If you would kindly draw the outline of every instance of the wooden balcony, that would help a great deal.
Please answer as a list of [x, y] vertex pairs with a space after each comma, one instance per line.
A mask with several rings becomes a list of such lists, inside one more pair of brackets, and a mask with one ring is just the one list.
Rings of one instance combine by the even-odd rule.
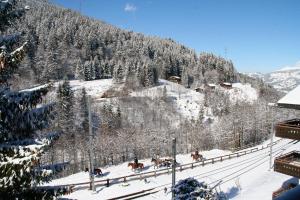
[[300, 152], [296, 151], [294, 151], [281, 156], [280, 156], [275, 159], [274, 166], [274, 171], [281, 173], [299, 178], [300, 178]]
[[300, 140], [300, 119], [293, 119], [291, 120], [290, 120], [278, 123], [277, 125], [276, 123], [275, 129], [276, 133], [274, 134], [278, 137], [285, 138], [297, 140]]

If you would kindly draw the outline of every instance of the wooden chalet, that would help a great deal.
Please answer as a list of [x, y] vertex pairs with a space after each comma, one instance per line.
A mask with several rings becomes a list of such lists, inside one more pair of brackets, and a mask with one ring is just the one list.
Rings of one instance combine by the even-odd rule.
[[181, 83], [181, 78], [178, 76], [171, 76], [168, 78], [168, 82], [169, 81], [179, 84]]
[[223, 82], [219, 84], [221, 85], [220, 86], [227, 89], [232, 89], [232, 83], [227, 82]]
[[[293, 151], [275, 158], [274, 166], [274, 170], [281, 173], [299, 178], [300, 178], [300, 151]], [[291, 139], [300, 141], [300, 119], [292, 119], [280, 122], [275, 125], [275, 135], [278, 137]], [[290, 109], [295, 109], [300, 110], [300, 85], [290, 92], [288, 94], [278, 101], [277, 106], [280, 107]]]
[[209, 83], [204, 86], [208, 89], [214, 90], [216, 88], [216, 84]]

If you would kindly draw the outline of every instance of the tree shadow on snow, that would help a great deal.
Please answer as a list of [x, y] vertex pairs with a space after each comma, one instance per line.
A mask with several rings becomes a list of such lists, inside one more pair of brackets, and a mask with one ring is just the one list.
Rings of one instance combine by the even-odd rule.
[[95, 176], [99, 178], [107, 176], [111, 173], [109, 172], [106, 172], [102, 173], [102, 175], [97, 175]]
[[151, 166], [145, 166], [143, 170], [147, 170], [150, 169]]

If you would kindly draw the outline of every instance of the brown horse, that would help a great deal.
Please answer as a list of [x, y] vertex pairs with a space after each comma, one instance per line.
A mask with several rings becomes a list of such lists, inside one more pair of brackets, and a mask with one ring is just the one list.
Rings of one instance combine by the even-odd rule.
[[139, 169], [143, 169], [144, 168], [144, 164], [142, 163], [136, 163], [138, 164], [134, 163], [128, 163], [128, 167], [131, 167], [133, 169], [131, 170]]
[[151, 162], [155, 163], [154, 164], [154, 168], [158, 168], [162, 166], [164, 166], [165, 162], [166, 161], [158, 158], [156, 158], [158, 159], [152, 158]]
[[194, 160], [197, 161], [202, 161], [204, 159], [202, 155], [200, 154], [198, 154], [192, 153], [191, 156], [193, 160], [194, 162]]
[[[96, 175], [103, 175], [102, 170], [99, 168], [94, 168], [94, 170], [93, 174]], [[89, 168], [87, 168], [86, 167], [85, 172], [89, 172]]]

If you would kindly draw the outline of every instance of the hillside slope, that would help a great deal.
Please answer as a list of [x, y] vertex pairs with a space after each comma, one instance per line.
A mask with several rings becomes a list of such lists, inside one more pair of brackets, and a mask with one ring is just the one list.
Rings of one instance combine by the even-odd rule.
[[277, 70], [273, 72], [265, 74], [259, 73], [248, 73], [249, 76], [255, 78], [264, 80], [266, 83], [271, 85], [276, 89], [281, 92], [286, 93], [290, 91], [300, 84], [300, 67], [287, 67], [279, 70]]
[[264, 80], [271, 85], [276, 89], [282, 92], [286, 93], [290, 91], [300, 84], [300, 68], [289, 68], [287, 69], [282, 69], [265, 75]]
[[199, 56], [193, 50], [178, 43], [171, 39], [164, 39], [157, 37], [152, 37], [130, 31], [126, 31], [98, 20], [93, 19], [81, 15], [77, 12], [59, 7], [42, 0], [26, 0], [21, 3], [28, 4], [34, 12], [30, 11], [21, 22], [15, 28], [23, 31], [28, 34], [24, 37], [29, 43], [28, 54], [19, 73], [25, 76], [22, 78], [16, 75], [20, 87], [25, 87], [29, 85], [33, 82], [38, 83], [46, 82], [50, 80], [61, 80], [65, 75], [72, 79], [79, 79], [92, 80], [112, 77], [117, 80], [123, 81], [133, 77], [138, 79], [137, 83], [143, 86], [147, 86], [155, 84], [152, 79], [156, 77], [163, 79], [167, 79], [171, 76], [180, 76], [182, 80], [182, 84], [187, 87], [194, 87], [204, 82], [219, 81], [236, 81], [238, 77], [231, 61], [209, 53], [203, 53]]

